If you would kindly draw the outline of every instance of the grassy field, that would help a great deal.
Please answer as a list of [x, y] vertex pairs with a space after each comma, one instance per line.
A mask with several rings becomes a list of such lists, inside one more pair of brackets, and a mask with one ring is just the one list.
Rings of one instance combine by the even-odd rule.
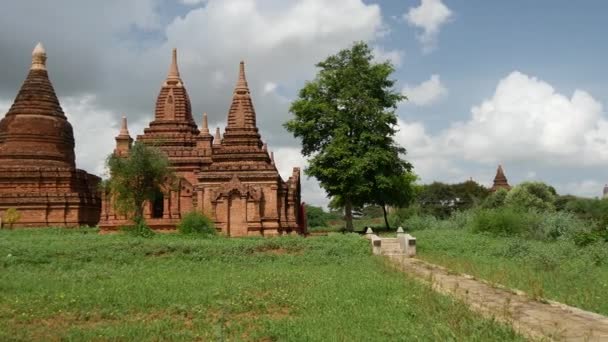
[[608, 315], [608, 244], [600, 243], [584, 247], [579, 247], [569, 240], [550, 242], [527, 240], [520, 238], [497, 237], [485, 234], [476, 234], [464, 229], [431, 229], [412, 232], [417, 238], [417, 249], [419, 258], [445, 266], [455, 271], [470, 274], [486, 280], [524, 291], [534, 297], [544, 297], [588, 310]]
[[177, 235], [158, 235], [148, 240], [127, 235], [101, 236], [94, 230], [44, 230], [0, 231], [0, 340], [158, 340], [375, 341], [387, 340], [422, 341], [468, 340], [472, 341], [523, 340], [509, 328], [472, 313], [461, 303], [435, 293], [391, 268], [382, 258], [371, 256], [366, 241], [355, 235], [340, 235], [312, 238], [293, 237], [265, 239], [206, 239]]

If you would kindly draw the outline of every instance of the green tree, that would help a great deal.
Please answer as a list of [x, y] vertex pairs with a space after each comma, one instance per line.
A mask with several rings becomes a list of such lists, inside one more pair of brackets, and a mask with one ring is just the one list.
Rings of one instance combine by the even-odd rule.
[[404, 207], [410, 204], [415, 199], [415, 191], [413, 185], [417, 178], [417, 176], [410, 172], [404, 172], [400, 174], [390, 174], [386, 175], [384, 171], [375, 176], [372, 188], [372, 203], [381, 206], [386, 228], [390, 230], [390, 226], [387, 213], [387, 206], [398, 207]]
[[169, 166], [169, 161], [165, 154], [156, 148], [147, 146], [137, 141], [131, 149], [127, 157], [120, 157], [113, 154], [107, 158], [106, 165], [109, 171], [110, 177], [104, 184], [105, 189], [112, 197], [119, 213], [132, 216], [137, 229], [146, 230], [144, 215], [144, 206], [147, 201], [154, 201], [160, 192], [163, 186], [172, 186], [174, 175]]
[[554, 210], [557, 194], [554, 188], [542, 182], [523, 182], [509, 191], [505, 199], [505, 204], [512, 207], [523, 209], [534, 209], [543, 211], [546, 210]]
[[290, 111], [295, 117], [284, 125], [287, 129], [302, 141], [302, 154], [310, 158], [306, 174], [315, 177], [330, 197], [340, 196], [345, 210], [346, 230], [353, 231], [353, 207], [360, 207], [367, 203], [374, 202], [373, 186], [376, 176], [386, 169], [384, 176], [400, 175], [411, 169], [411, 165], [400, 159], [399, 155], [405, 153], [405, 149], [397, 145], [393, 138], [397, 128], [396, 107], [405, 97], [393, 88], [396, 81], [389, 79], [394, 70], [390, 62], [374, 63], [371, 49], [364, 42], [359, 42], [317, 64], [320, 70], [314, 80], [309, 82], [300, 90], [298, 99], [292, 103]]

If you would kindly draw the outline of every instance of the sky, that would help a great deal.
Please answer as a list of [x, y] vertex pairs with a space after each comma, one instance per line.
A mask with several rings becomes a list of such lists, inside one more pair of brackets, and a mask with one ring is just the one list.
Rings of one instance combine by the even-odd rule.
[[[299, 143], [281, 125], [290, 118], [289, 105], [305, 82], [314, 78], [316, 63], [360, 40], [373, 47], [377, 61], [390, 60], [395, 66], [396, 89], [409, 98], [398, 106], [399, 131], [394, 139], [408, 151], [404, 158], [411, 162], [422, 183], [437, 181], [454, 183], [472, 179], [490, 187], [497, 165], [502, 164], [511, 185], [530, 180], [550, 182], [560, 193], [597, 197], [608, 180], [608, 118], [605, 105], [608, 101], [608, 50], [603, 34], [608, 29], [606, 1], [524, 0], [501, 1], [471, 0], [110, 0], [93, 2], [77, 0], [36, 1], [24, 0], [2, 3], [0, 15], [0, 115], [8, 110], [28, 71], [33, 47], [41, 40], [47, 50], [49, 75], [67, 115], [75, 130], [77, 167], [104, 176], [104, 159], [113, 150], [121, 116], [127, 116], [132, 135], [140, 134], [153, 118], [155, 99], [167, 74], [172, 48], [177, 48], [180, 73], [190, 95], [195, 118], [200, 123], [203, 111], [208, 113], [211, 128], [224, 128], [240, 60], [244, 60], [262, 137], [274, 154], [279, 171], [286, 179], [294, 166], [306, 167], [306, 160], [300, 153]], [[302, 195], [305, 202], [325, 206], [328, 201], [317, 182], [304, 176]]]

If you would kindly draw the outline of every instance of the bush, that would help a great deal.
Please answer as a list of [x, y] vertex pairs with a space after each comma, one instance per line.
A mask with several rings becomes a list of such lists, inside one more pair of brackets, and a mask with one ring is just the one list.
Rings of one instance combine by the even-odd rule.
[[500, 207], [504, 206], [506, 197], [507, 197], [508, 192], [505, 188], [501, 188], [491, 194], [486, 198], [482, 204], [482, 208], [491, 209], [499, 208]]
[[178, 231], [183, 234], [192, 234], [215, 235], [217, 232], [215, 226], [212, 220], [207, 217], [201, 213], [197, 212], [190, 212], [183, 216], [181, 221], [177, 226]]
[[571, 239], [578, 233], [591, 231], [591, 226], [589, 222], [586, 222], [580, 219], [570, 212], [546, 212], [537, 215], [540, 219], [537, 227], [530, 227], [530, 237], [535, 239], [542, 240]]
[[314, 206], [306, 204], [306, 213], [307, 223], [308, 227], [327, 227], [328, 221], [332, 216], [324, 211], [321, 207]]
[[498, 209], [481, 209], [476, 212], [471, 223], [472, 232], [488, 232], [500, 236], [511, 236], [523, 234], [525, 232], [529, 229], [530, 225], [536, 225], [532, 216], [527, 212], [520, 211], [510, 207], [506, 207]]
[[505, 199], [505, 203], [506, 205], [522, 209], [533, 209], [541, 211], [550, 211], [555, 209], [555, 203], [557, 195], [554, 188], [541, 182], [523, 182], [509, 191]]

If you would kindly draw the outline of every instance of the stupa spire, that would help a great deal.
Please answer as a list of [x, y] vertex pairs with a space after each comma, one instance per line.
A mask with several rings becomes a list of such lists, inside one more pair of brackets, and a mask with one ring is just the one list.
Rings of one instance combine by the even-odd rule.
[[246, 81], [245, 68], [244, 61], [241, 61], [240, 64], [239, 70], [239, 74], [237, 82], [234, 93], [243, 94], [249, 94], [250, 92], [248, 86], [247, 79]]
[[41, 42], [38, 42], [34, 49], [32, 53], [32, 61], [31, 70], [46, 70], [46, 51], [44, 47]]
[[201, 132], [204, 133], [209, 133], [208, 122], [208, 117], [206, 112], [204, 113], [203, 114], [203, 119]]
[[167, 83], [174, 82], [174, 83], [181, 82], [181, 80], [177, 63], [177, 49], [173, 47], [172, 54], [172, 60], [169, 69], [167, 79]]
[[128, 129], [127, 119], [126, 116], [123, 115], [121, 121], [121, 127], [119, 135], [122, 136], [130, 136]]
[[217, 127], [213, 143], [215, 145], [220, 145], [221, 143], [221, 138], [220, 129], [221, 128]]

